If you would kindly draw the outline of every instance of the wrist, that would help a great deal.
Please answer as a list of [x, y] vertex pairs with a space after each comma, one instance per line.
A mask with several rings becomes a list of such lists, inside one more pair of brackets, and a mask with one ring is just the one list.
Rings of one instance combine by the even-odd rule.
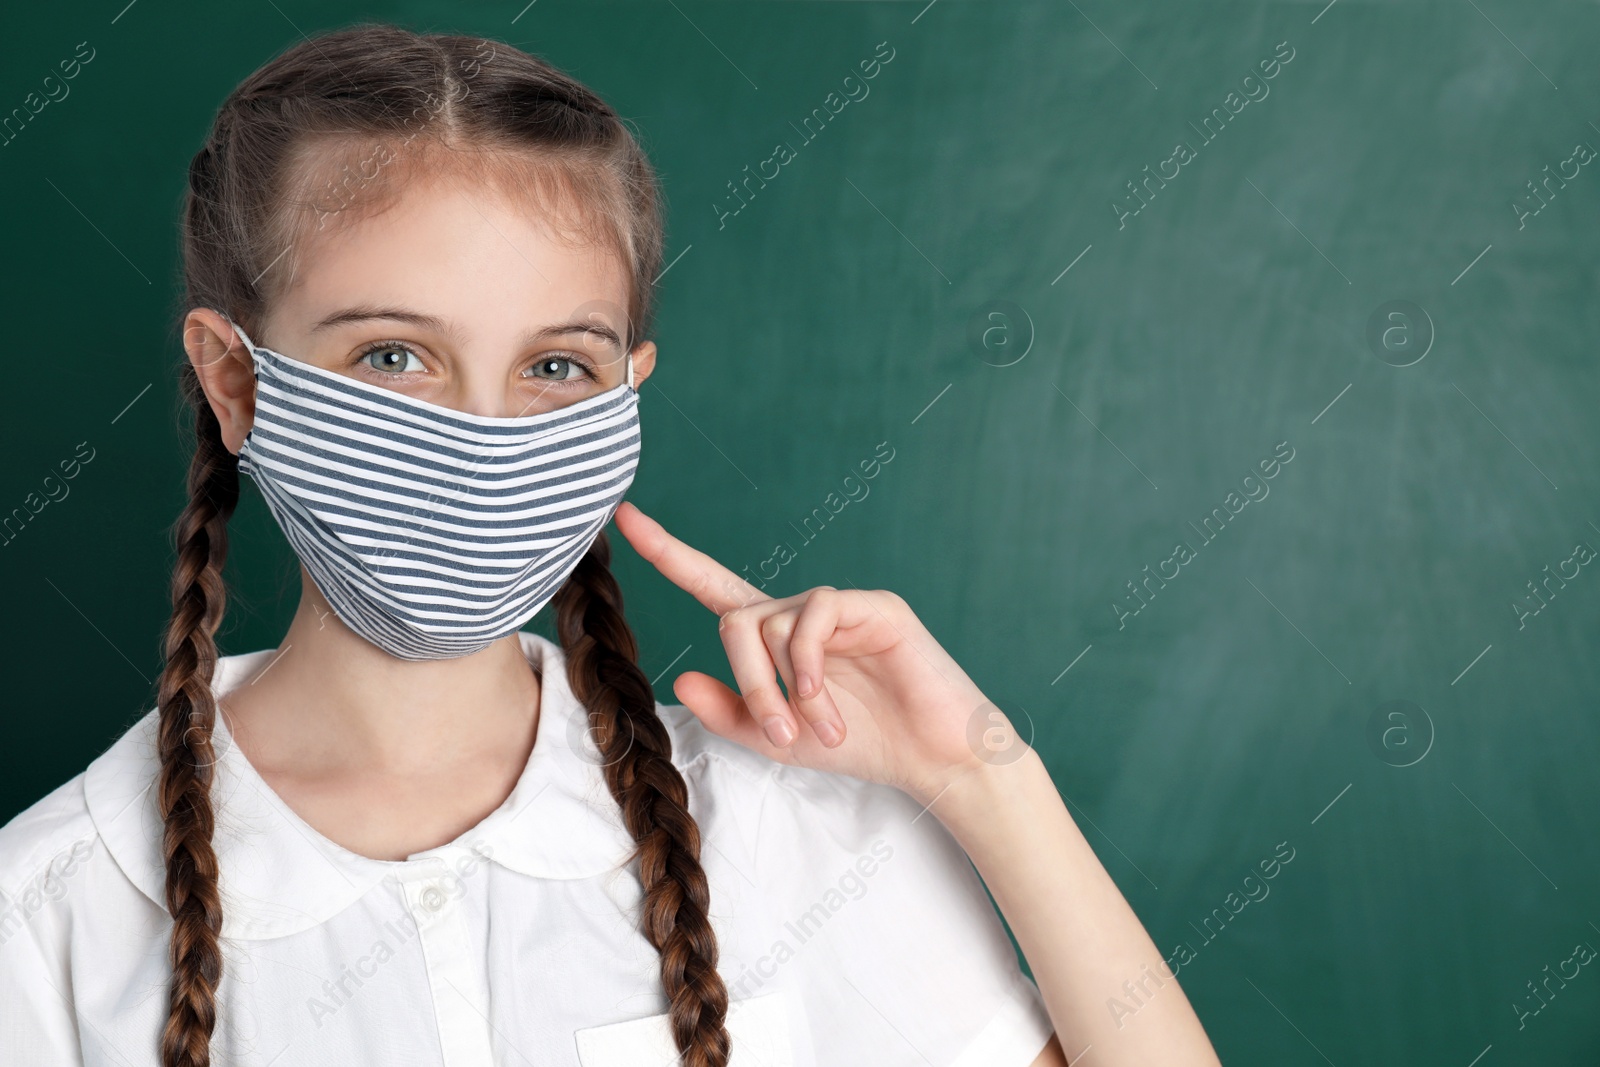
[[1017, 749], [1007, 751], [1003, 758], [975, 758], [948, 773], [942, 783], [920, 795], [913, 794], [926, 810], [933, 814], [958, 838], [995, 828], [996, 822], [1011, 813], [1025, 810], [1043, 784], [1053, 796], [1056, 791], [1042, 760], [1034, 749], [1020, 742]]

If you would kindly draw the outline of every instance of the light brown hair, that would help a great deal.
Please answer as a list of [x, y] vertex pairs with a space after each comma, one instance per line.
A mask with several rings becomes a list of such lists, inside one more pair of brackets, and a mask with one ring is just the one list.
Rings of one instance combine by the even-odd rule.
[[[608, 244], [630, 272], [627, 345], [648, 333], [664, 240], [658, 184], [641, 147], [619, 116], [592, 91], [540, 59], [504, 44], [470, 36], [419, 33], [369, 21], [302, 41], [258, 68], [227, 97], [189, 168], [182, 227], [183, 308], [208, 307], [224, 313], [256, 337], [272, 298], [288, 283], [309, 232], [358, 219], [439, 159], [472, 157], [471, 173], [511, 184], [553, 211], [548, 223]], [[731, 1047], [725, 1025], [729, 995], [719, 974], [697, 825], [630, 631], [602, 532], [553, 601], [571, 689], [587, 709], [609, 787], [632, 838], [643, 889], [641, 931], [657, 950], [673, 1035], [686, 1067], [725, 1067]], [[167, 1020], [160, 1039], [161, 1067], [208, 1067], [222, 964], [219, 942], [222, 920], [212, 807], [215, 635], [224, 612], [228, 520], [239, 500], [240, 476], [192, 365], [180, 367], [182, 393], [193, 415], [195, 450], [188, 476], [188, 502], [175, 526], [176, 560], [158, 701], [160, 709], [158, 806], [163, 818], [172, 977]], [[577, 205], [575, 217], [555, 218], [557, 204]]]

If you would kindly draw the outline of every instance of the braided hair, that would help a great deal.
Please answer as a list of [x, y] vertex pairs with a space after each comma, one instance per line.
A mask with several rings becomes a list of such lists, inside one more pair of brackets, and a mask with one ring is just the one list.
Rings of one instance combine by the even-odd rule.
[[217, 710], [209, 682], [218, 657], [214, 638], [224, 607], [222, 568], [227, 546], [227, 523], [238, 497], [239, 479], [234, 457], [223, 446], [215, 417], [202, 401], [196, 408], [196, 448], [188, 476], [189, 501], [176, 525], [177, 557], [172, 586], [173, 612], [165, 639], [165, 665], [158, 684], [160, 773], [155, 796], [164, 826], [162, 852], [167, 874], [164, 898], [173, 923], [169, 957], [173, 975], [167, 1020], [161, 1036], [162, 1067], [208, 1064], [208, 1037], [215, 1025], [215, 993], [221, 975], [222, 959], [218, 942], [221, 925], [217, 859], [212, 845], [214, 819], [210, 795], [214, 757], [211, 737]]
[[[648, 330], [664, 241], [659, 188], [644, 152], [620, 117], [592, 91], [546, 62], [500, 42], [469, 36], [416, 33], [385, 23], [365, 22], [301, 41], [250, 74], [222, 103], [205, 143], [192, 159], [183, 209], [183, 311], [214, 307], [254, 333], [294, 269], [301, 243], [309, 231], [360, 216], [432, 164], [435, 149], [474, 153], [475, 173], [507, 182], [544, 207], [573, 201], [583, 207], [582, 220], [557, 219], [607, 243], [630, 269], [629, 348]], [[195, 450], [188, 477], [188, 502], [175, 526], [176, 561], [159, 694], [159, 810], [164, 824], [165, 900], [172, 919], [168, 1012], [160, 1040], [161, 1067], [208, 1067], [222, 965], [222, 919], [211, 791], [216, 700], [210, 684], [218, 656], [215, 635], [224, 613], [227, 524], [239, 497], [239, 473], [192, 365], [180, 366], [181, 392], [193, 416]], [[699, 832], [631, 632], [601, 533], [553, 601], [571, 689], [587, 709], [609, 787], [632, 839], [644, 891], [641, 930], [656, 951], [674, 1039], [685, 1067], [727, 1067], [727, 992], [719, 973]]]
[[685, 780], [672, 762], [670, 736], [656, 712], [651, 686], [637, 663], [636, 641], [624, 618], [621, 589], [609, 569], [610, 546], [602, 532], [554, 600], [560, 639], [566, 652], [573, 691], [589, 713], [609, 789], [619, 803], [626, 828], [635, 840], [643, 888], [643, 933], [658, 952], [674, 1038], [690, 1067], [727, 1064], [730, 1043], [723, 1024], [729, 998], [716, 968], [717, 946], [710, 922], [707, 880], [700, 863], [699, 828], [688, 810]]

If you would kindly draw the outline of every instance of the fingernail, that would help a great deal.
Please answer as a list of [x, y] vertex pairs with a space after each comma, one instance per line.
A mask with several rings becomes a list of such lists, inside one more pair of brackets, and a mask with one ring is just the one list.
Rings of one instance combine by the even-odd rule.
[[814, 692], [814, 686], [811, 677], [808, 673], [802, 672], [798, 674], [797, 681], [799, 695], [803, 697], [810, 697]]
[[814, 724], [814, 730], [826, 747], [835, 747], [841, 740], [841, 734], [837, 727], [830, 722], [823, 721]]
[[764, 729], [771, 743], [779, 747], [784, 747], [794, 738], [793, 730], [785, 719], [780, 716], [773, 716], [764, 721]]

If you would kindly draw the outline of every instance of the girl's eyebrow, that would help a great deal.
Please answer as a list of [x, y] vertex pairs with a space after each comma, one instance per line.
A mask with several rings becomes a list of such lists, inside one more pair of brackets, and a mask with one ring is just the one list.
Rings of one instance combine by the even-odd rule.
[[[404, 322], [414, 326], [448, 336], [459, 338], [459, 333], [440, 317], [395, 306], [360, 305], [335, 312], [317, 321], [311, 328], [312, 333], [349, 323], [381, 319]], [[549, 339], [575, 333], [589, 334], [609, 346], [621, 351], [623, 347], [622, 339], [614, 329], [602, 321], [592, 319], [587, 321], [577, 320], [549, 325], [527, 333], [523, 339], [523, 344], [533, 344]]]

